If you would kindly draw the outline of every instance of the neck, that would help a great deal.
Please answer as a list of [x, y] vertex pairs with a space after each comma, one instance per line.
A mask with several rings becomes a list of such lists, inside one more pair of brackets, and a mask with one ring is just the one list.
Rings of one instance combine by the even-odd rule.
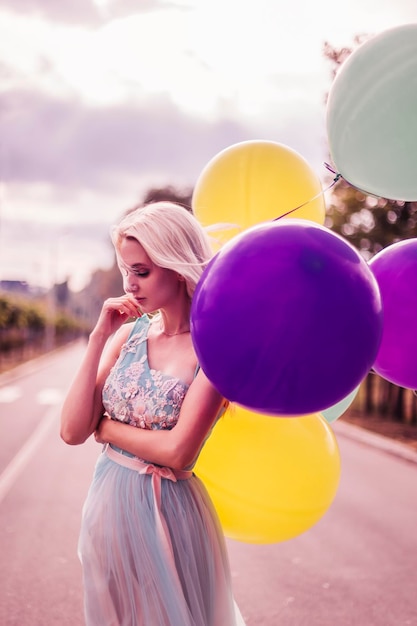
[[180, 327], [176, 330], [170, 331], [165, 329], [165, 326], [163, 321], [161, 317], [160, 324], [160, 329], [163, 334], [169, 337], [187, 333], [191, 332], [190, 331], [189, 324], [187, 328], [182, 328]]
[[191, 300], [187, 297], [183, 299], [179, 299], [170, 309], [165, 308], [159, 309], [159, 326], [160, 332], [166, 336], [175, 336], [188, 333], [190, 332], [190, 318]]

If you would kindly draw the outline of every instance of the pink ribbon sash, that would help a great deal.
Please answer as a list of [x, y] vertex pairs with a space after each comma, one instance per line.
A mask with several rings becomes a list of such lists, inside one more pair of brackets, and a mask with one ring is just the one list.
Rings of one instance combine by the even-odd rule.
[[161, 487], [162, 479], [167, 479], [176, 482], [179, 480], [186, 480], [192, 477], [193, 473], [191, 470], [176, 470], [168, 467], [164, 467], [144, 462], [135, 457], [127, 456], [114, 450], [110, 445], [106, 444], [103, 451], [110, 459], [118, 464], [142, 474], [151, 475], [152, 481], [155, 515], [155, 521], [158, 532], [168, 560], [171, 566], [173, 575], [180, 587], [181, 587], [175, 564], [174, 555], [171, 541], [167, 524], [161, 509]]

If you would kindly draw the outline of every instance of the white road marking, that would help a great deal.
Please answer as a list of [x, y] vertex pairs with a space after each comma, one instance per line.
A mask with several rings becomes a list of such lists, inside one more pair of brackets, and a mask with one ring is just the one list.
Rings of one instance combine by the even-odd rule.
[[[53, 424], [57, 418], [57, 406], [63, 399], [63, 395], [62, 391], [56, 388], [43, 388], [36, 395], [36, 400], [39, 405], [49, 405], [49, 408], [33, 433], [0, 475], [0, 504], [23, 471], [48, 433]], [[0, 389], [0, 402], [6, 402], [10, 403], [22, 396], [22, 388], [18, 386], [5, 386]]]
[[0, 403], [11, 403], [15, 401], [20, 398], [22, 394], [22, 389], [18, 386], [5, 386], [0, 388]]
[[36, 400], [38, 404], [45, 405], [55, 405], [60, 403], [63, 399], [63, 395], [62, 391], [56, 388], [45, 388], [38, 392], [36, 396]]
[[57, 407], [51, 406], [44, 416], [42, 420], [29, 438], [19, 451], [13, 458], [5, 469], [0, 475], [0, 503], [2, 502], [13, 485], [19, 477], [37, 450], [39, 446], [45, 438], [57, 418]]
[[[56, 405], [61, 403], [63, 399], [63, 391], [57, 388], [44, 388], [37, 393], [35, 398], [37, 403], [41, 405]], [[0, 403], [12, 403], [19, 399], [23, 395], [23, 391], [21, 387], [16, 385], [12, 386], [8, 386], [0, 387]]]

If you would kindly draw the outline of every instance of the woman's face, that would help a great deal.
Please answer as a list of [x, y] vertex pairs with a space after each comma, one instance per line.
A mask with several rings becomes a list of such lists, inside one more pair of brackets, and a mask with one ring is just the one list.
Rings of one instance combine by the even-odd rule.
[[159, 267], [153, 263], [140, 243], [134, 239], [123, 238], [118, 249], [117, 254], [119, 267], [123, 277], [123, 285], [125, 292], [132, 295], [143, 313], [149, 313], [171, 305], [184, 292], [180, 287], [185, 283], [180, 281], [177, 273], [171, 270]]

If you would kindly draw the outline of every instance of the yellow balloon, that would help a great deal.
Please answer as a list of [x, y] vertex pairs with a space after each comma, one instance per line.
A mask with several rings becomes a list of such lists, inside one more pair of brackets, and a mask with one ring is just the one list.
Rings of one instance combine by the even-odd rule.
[[233, 539], [249, 543], [263, 544], [284, 541], [299, 535], [314, 525], [328, 510], [336, 494], [340, 478], [340, 459], [338, 446], [333, 431], [325, 419], [318, 414], [294, 418], [282, 418], [256, 414], [238, 406], [228, 410], [215, 426], [201, 453], [194, 470], [206, 486], [219, 516], [225, 535]]
[[323, 225], [325, 220], [325, 206], [322, 187], [319, 178], [304, 158], [294, 150], [280, 143], [254, 140], [235, 144], [217, 154], [204, 168], [197, 180], [192, 197], [192, 209], [199, 220], [205, 227], [214, 226], [213, 231], [222, 244], [239, 232], [261, 222], [276, 219], [291, 211], [287, 217], [306, 219]]

